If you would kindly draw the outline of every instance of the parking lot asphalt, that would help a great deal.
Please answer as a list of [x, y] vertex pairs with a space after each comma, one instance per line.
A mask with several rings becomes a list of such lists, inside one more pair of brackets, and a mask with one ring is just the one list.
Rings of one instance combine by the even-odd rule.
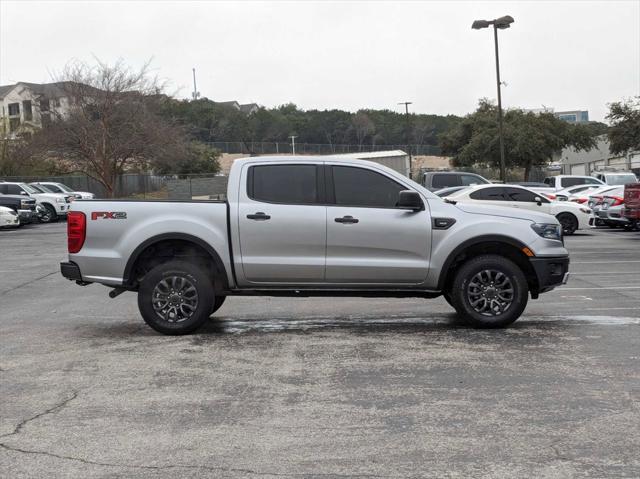
[[22, 477], [325, 477], [640, 477], [640, 233], [608, 230], [586, 231], [565, 240], [571, 253], [570, 283], [530, 303], [522, 318], [509, 329], [481, 331], [460, 326], [444, 299], [230, 298], [200, 334], [183, 337], [163, 337], [146, 326], [138, 314], [134, 293], [108, 299], [108, 289], [96, 284], [82, 288], [60, 277], [57, 264], [66, 257], [65, 223], [0, 231], [0, 477]]

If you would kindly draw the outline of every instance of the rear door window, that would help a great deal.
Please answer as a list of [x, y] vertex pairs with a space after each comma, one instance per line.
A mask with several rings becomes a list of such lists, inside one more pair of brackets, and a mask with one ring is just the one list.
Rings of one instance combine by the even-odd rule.
[[575, 177], [566, 177], [561, 179], [561, 186], [564, 188], [572, 186], [584, 184], [588, 182], [587, 179], [583, 178]]
[[247, 188], [248, 195], [252, 200], [271, 203], [294, 204], [317, 204], [319, 200], [319, 174], [317, 165], [257, 165], [250, 168], [248, 173]]

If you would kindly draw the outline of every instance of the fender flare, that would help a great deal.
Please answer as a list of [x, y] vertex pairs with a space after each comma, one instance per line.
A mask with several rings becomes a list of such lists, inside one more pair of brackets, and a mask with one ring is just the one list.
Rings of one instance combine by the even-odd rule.
[[489, 242], [494, 243], [504, 243], [514, 247], [515, 247], [519, 250], [527, 246], [525, 244], [511, 237], [502, 235], [482, 235], [465, 241], [459, 245], [450, 253], [440, 269], [440, 273], [438, 278], [437, 289], [441, 291], [444, 290], [445, 282], [449, 271], [456, 257], [467, 249], [476, 245]]
[[228, 289], [228, 278], [226, 269], [219, 254], [210, 244], [198, 237], [183, 233], [164, 233], [149, 238], [136, 247], [127, 261], [124, 272], [123, 279], [123, 285], [131, 286], [131, 276], [133, 268], [142, 252], [150, 246], [161, 241], [172, 240], [179, 240], [191, 242], [203, 248], [212, 258], [216, 267], [221, 273], [224, 287]]

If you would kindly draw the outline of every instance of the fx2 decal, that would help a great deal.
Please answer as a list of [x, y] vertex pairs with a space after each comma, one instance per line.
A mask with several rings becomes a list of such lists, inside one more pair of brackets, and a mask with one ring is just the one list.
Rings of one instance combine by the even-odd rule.
[[106, 219], [126, 219], [127, 217], [127, 213], [125, 212], [92, 212], [91, 215], [91, 220]]

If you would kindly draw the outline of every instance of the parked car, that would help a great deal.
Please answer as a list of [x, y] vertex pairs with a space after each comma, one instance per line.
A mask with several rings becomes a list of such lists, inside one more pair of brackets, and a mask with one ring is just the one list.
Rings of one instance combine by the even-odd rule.
[[597, 214], [598, 218], [606, 225], [612, 228], [621, 227], [628, 228], [631, 226], [630, 222], [624, 215], [624, 187], [617, 187], [617, 188], [605, 194]]
[[557, 201], [569, 201], [573, 196], [582, 192], [592, 191], [598, 189], [603, 185], [587, 184], [584, 185], [577, 185], [566, 188], [562, 190], [557, 191], [554, 195]]
[[[35, 184], [43, 186], [49, 190], [55, 193], [59, 193], [72, 196], [76, 199], [94, 199], [95, 195], [93, 193], [81, 191], [76, 191], [72, 189], [66, 185], [56, 182], [37, 182]], [[34, 183], [29, 184], [34, 185]]]
[[479, 175], [472, 173], [452, 171], [448, 171], [444, 172], [426, 172], [423, 174], [422, 185], [430, 191], [436, 191], [444, 188], [460, 186], [467, 186], [481, 184], [488, 184], [492, 182]]
[[390, 168], [369, 161], [307, 156], [303, 157], [258, 157], [235, 160], [228, 181], [227, 201], [162, 202], [150, 201], [81, 201], [74, 203], [68, 219], [68, 260], [60, 264], [63, 276], [84, 285], [94, 282], [112, 287], [111, 298], [125, 291], [137, 291], [140, 313], [149, 326], [165, 334], [186, 334], [199, 328], [229, 295], [431, 297], [443, 295], [465, 321], [476, 327], [503, 327], [518, 319], [528, 300], [567, 282], [569, 259], [559, 222], [551, 215], [519, 209], [447, 202]]
[[604, 185], [604, 182], [591, 176], [569, 175], [558, 175], [556, 176], [545, 177], [544, 182], [547, 188], [532, 188], [536, 191], [541, 192], [549, 192], [554, 193], [556, 192], [572, 186], [588, 184], [595, 185]]
[[436, 191], [433, 193], [440, 197], [445, 197], [449, 195], [467, 188], [467, 186], [457, 186], [455, 187], [444, 188]]
[[30, 198], [20, 195], [5, 195], [0, 193], [0, 206], [7, 207], [11, 209], [17, 213], [21, 224], [28, 224], [33, 222], [37, 219], [36, 214], [36, 199]]
[[548, 186], [544, 183], [540, 182], [507, 182], [507, 184], [522, 186], [530, 188], [536, 188], [534, 187], [541, 188], [545, 188]]
[[638, 228], [640, 225], [640, 183], [633, 183], [625, 185], [624, 193], [624, 215], [630, 222], [634, 228]]
[[605, 171], [601, 172], [597, 172], [593, 173], [593, 177], [597, 178], [604, 183], [610, 185], [622, 185], [638, 183], [638, 179], [634, 173], [630, 171]]
[[42, 204], [47, 210], [48, 214], [40, 220], [46, 222], [56, 221], [61, 217], [66, 217], [69, 210], [70, 196], [56, 193], [44, 193], [25, 183], [19, 182], [4, 182], [0, 181], [0, 193], [26, 196], [34, 198], [38, 204]]
[[465, 202], [480, 203], [490, 205], [524, 209], [547, 214], [555, 216], [562, 226], [563, 234], [572, 235], [576, 230], [588, 228], [589, 223], [589, 217], [591, 210], [575, 203], [551, 201], [533, 190], [515, 185], [480, 185], [465, 189], [448, 197], [451, 200], [458, 202]]
[[4, 206], [0, 206], [0, 228], [14, 228], [20, 226], [20, 221], [17, 213], [12, 209]]

